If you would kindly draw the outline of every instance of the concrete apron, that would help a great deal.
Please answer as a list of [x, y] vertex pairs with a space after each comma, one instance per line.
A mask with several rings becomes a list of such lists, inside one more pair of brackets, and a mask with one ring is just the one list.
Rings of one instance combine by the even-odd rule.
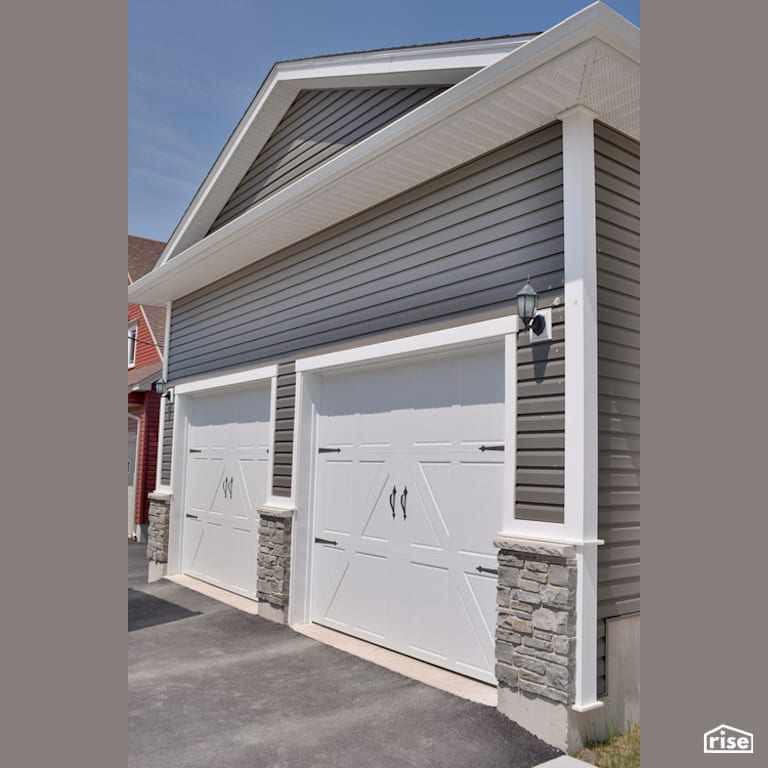
[[[430, 686], [462, 698], [491, 707], [496, 707], [498, 702], [498, 692], [496, 687], [434, 666], [316, 624], [292, 625], [293, 630], [305, 636]], [[275, 620], [274, 611], [268, 603], [259, 603], [185, 575], [166, 576], [170, 581], [252, 615], [259, 615], [269, 620]]]

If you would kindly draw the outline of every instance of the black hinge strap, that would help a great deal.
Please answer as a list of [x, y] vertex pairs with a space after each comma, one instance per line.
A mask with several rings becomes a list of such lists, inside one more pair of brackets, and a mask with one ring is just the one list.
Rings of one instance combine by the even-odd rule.
[[481, 573], [485, 572], [486, 573], [491, 573], [493, 574], [498, 575], [498, 571], [497, 569], [487, 568], [480, 566], [476, 566], [476, 570]]
[[196, 449], [194, 448], [189, 450], [189, 453], [201, 453], [202, 451], [202, 449]]
[[317, 543], [328, 544], [336, 546], [338, 542], [334, 541], [325, 539], [317, 537], [315, 537], [314, 542]]
[[485, 445], [481, 445], [478, 449], [482, 452], [489, 451], [505, 451], [504, 445], [489, 446]]
[[320, 447], [318, 450], [319, 453], [339, 453], [341, 452], [341, 448], [336, 448]]

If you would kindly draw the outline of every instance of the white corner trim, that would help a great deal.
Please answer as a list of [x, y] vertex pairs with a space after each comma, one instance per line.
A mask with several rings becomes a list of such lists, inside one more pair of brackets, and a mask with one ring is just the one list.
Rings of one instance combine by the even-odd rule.
[[174, 385], [175, 395], [182, 395], [217, 389], [269, 379], [277, 376], [277, 365], [271, 365], [205, 378]]
[[565, 524], [568, 537], [584, 540], [597, 539], [597, 435], [598, 431], [597, 380], [597, 287], [594, 146], [594, 113], [582, 107], [577, 107], [562, 115], [563, 129], [564, 306], [567, 339], [565, 354]]
[[393, 340], [366, 345], [346, 350], [298, 359], [296, 365], [296, 372], [306, 372], [339, 367], [379, 359], [415, 354], [431, 348], [448, 347], [480, 340], [487, 340], [516, 332], [518, 320], [516, 315], [479, 322], [442, 330], [413, 335]]
[[[162, 481], [163, 446], [165, 430], [165, 422], [167, 403], [167, 399], [164, 395], [160, 401], [156, 470], [156, 487], [160, 489]], [[162, 361], [162, 377], [167, 383], [168, 369], [169, 347], [171, 320], [172, 302], [168, 301], [166, 305], [165, 328]]]
[[571, 708], [578, 712], [586, 712], [601, 708], [604, 704], [597, 697], [597, 543], [577, 548], [576, 632], [575, 699]]
[[[597, 540], [598, 468], [597, 331], [597, 291], [594, 126], [595, 113], [581, 105], [560, 114], [563, 128], [564, 294], [564, 306], [567, 342], [565, 352], [565, 423], [564, 528], [567, 537], [592, 542]], [[576, 602], [576, 657], [574, 710], [584, 712], [600, 707], [596, 687], [597, 613], [597, 543], [583, 546], [577, 554], [578, 570]]]

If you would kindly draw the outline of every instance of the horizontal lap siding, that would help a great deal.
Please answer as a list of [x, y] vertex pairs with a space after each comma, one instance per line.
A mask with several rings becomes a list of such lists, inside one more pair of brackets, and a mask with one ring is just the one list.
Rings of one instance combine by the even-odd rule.
[[163, 424], [162, 459], [161, 466], [161, 484], [169, 486], [171, 482], [171, 466], [173, 427], [173, 401], [165, 399], [165, 414]]
[[360, 141], [446, 89], [442, 87], [365, 88], [310, 90], [301, 91], [211, 226], [209, 233], [217, 230], [252, 206], [296, 180], [345, 149]]
[[640, 351], [639, 316], [640, 281], [639, 242], [640, 209], [639, 198], [639, 143], [600, 124], [595, 127], [598, 294], [598, 398], [599, 418], [598, 513], [599, 535], [606, 543], [599, 548], [598, 567], [598, 617], [602, 619], [639, 612], [640, 608], [640, 432], [639, 373]]
[[[564, 447], [565, 441], [564, 314], [562, 306], [555, 306], [552, 313], [552, 341], [530, 344], [529, 332], [518, 333], [518, 380], [515, 515], [516, 519], [562, 523], [564, 518]], [[532, 280], [535, 289], [539, 289], [536, 280]]]
[[275, 496], [291, 497], [293, 439], [296, 385], [295, 363], [291, 362], [278, 365], [276, 408], [276, 422], [273, 475], [273, 492]]
[[463, 316], [496, 308], [513, 309], [515, 294], [529, 275], [545, 301], [563, 294], [561, 127], [555, 124], [375, 207], [298, 244], [281, 251], [173, 303], [168, 380], [270, 361], [283, 361], [323, 347], [397, 329], [452, 317], [459, 323]]
[[[563, 295], [562, 153], [560, 123], [556, 123], [396, 197], [174, 302], [170, 332], [169, 381], [267, 363], [280, 363], [274, 484], [275, 495], [290, 494], [293, 416], [294, 374], [289, 362], [302, 355], [361, 344], [373, 338], [392, 337], [514, 312], [514, 296], [529, 276], [546, 306]], [[536, 349], [521, 341], [519, 371], [522, 418], [519, 449], [526, 457], [518, 489], [526, 500], [524, 513], [551, 519], [562, 515], [563, 321], [561, 308], [555, 308], [555, 342]]]

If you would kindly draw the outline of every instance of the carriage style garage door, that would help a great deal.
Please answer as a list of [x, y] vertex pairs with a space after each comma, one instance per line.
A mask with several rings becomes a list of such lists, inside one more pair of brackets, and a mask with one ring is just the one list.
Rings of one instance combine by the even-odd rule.
[[503, 445], [504, 377], [503, 351], [500, 344], [457, 354], [423, 358], [416, 362], [376, 364], [357, 371], [322, 375], [318, 406], [318, 446], [313, 555], [312, 620], [420, 659], [487, 682], [493, 682], [496, 575], [496, 558], [493, 537], [502, 529], [503, 452], [496, 450]]
[[186, 496], [184, 509], [182, 567], [185, 573], [245, 596], [256, 597], [258, 536], [258, 507], [264, 503], [267, 494], [268, 452], [270, 433], [270, 387], [266, 385], [219, 394], [191, 397], [189, 401], [186, 473]]

